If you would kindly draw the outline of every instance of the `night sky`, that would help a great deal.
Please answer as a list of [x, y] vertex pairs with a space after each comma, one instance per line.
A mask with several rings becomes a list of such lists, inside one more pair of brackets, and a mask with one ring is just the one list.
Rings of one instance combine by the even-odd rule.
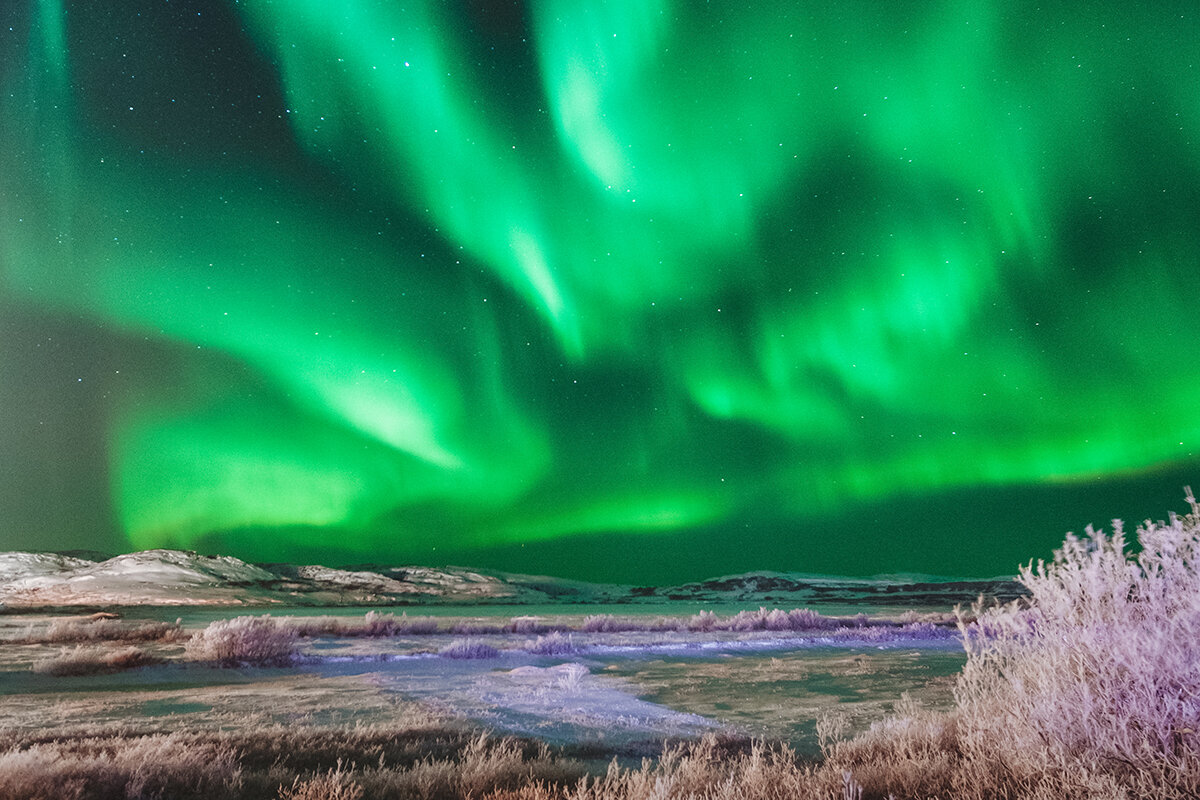
[[893, 1], [786, 2], [246, 0], [240, 2], [12, 0], [0, 6], [0, 550], [188, 548], [258, 560], [456, 564], [624, 582], [672, 582], [757, 569], [854, 574], [909, 571], [970, 577], [1009, 573], [1090, 522], [1166, 517], [1200, 476], [1200, 11], [1193, 2]]

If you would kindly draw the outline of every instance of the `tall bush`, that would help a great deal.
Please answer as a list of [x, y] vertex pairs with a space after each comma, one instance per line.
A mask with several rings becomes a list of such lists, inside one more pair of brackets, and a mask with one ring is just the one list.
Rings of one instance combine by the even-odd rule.
[[185, 645], [185, 652], [190, 658], [214, 662], [226, 666], [241, 664], [264, 665], [282, 665], [290, 663], [297, 653], [297, 631], [266, 614], [259, 617], [245, 616], [213, 622], [193, 636]]
[[1028, 601], [988, 609], [978, 606], [960, 621], [969, 656], [956, 691], [959, 732], [964, 754], [982, 769], [1020, 780], [1050, 773], [1106, 780], [1139, 796], [1196, 796], [1200, 791], [1200, 507], [1188, 489], [1189, 514], [1161, 523], [1146, 522], [1135, 532], [1140, 552], [1130, 553], [1120, 521], [1110, 537], [1089, 527], [1085, 538], [1069, 535], [1052, 562], [1023, 568], [1019, 580], [1031, 591]]

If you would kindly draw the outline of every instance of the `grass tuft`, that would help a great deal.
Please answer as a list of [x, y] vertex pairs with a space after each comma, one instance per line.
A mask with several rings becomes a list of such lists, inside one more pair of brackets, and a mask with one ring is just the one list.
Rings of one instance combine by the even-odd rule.
[[499, 657], [500, 651], [496, 648], [480, 641], [469, 639], [457, 639], [440, 649], [438, 654], [443, 657], [455, 659], [489, 659]]
[[577, 649], [570, 636], [559, 631], [555, 631], [539, 637], [525, 648], [529, 653], [537, 655], [566, 655], [576, 653]]

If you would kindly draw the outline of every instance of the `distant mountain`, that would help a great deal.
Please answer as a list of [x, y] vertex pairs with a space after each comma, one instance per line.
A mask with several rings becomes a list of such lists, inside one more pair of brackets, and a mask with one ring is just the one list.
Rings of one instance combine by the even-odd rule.
[[655, 595], [678, 601], [734, 602], [795, 603], [855, 603], [868, 602], [874, 605], [899, 606], [968, 604], [981, 596], [1002, 602], [1009, 602], [1028, 593], [1011, 577], [969, 580], [916, 575], [898, 575], [855, 578], [794, 573], [753, 572], [717, 578], [663, 589], [633, 589], [642, 596]]
[[1021, 595], [1020, 586], [1010, 579], [959, 581], [912, 576], [858, 579], [784, 573], [756, 572], [670, 587], [631, 587], [459, 568], [400, 567], [366, 564], [342, 568], [274, 563], [250, 564], [233, 557], [200, 555], [194, 552], [158, 549], [112, 557], [77, 551], [69, 553], [0, 553], [0, 605], [10, 609], [147, 605], [192, 606], [304, 606], [472, 604], [652, 604], [674, 601], [757, 604], [795, 607], [813, 603], [860, 602], [901, 607], [964, 604], [981, 594], [1004, 601]]

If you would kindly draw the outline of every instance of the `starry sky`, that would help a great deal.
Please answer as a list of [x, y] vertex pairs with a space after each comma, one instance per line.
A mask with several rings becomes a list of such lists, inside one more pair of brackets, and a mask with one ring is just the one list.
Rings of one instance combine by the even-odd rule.
[[1009, 573], [1089, 523], [1165, 517], [1200, 473], [1200, 12], [1193, 3], [827, 0], [820, 2], [237, 0], [15, 1], [0, 13], [0, 550], [192, 548], [255, 560], [456, 564], [611, 581], [668, 583], [756, 569], [852, 574], [912, 572], [973, 577]]

